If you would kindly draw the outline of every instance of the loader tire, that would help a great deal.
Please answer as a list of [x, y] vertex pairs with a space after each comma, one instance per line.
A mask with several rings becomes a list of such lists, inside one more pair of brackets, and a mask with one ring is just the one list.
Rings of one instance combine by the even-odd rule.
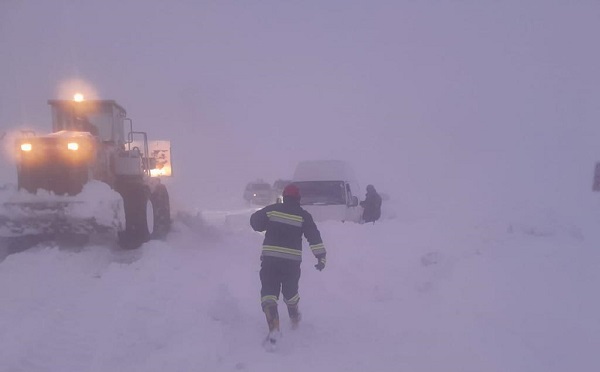
[[126, 227], [124, 231], [118, 233], [119, 244], [122, 248], [131, 249], [137, 248], [150, 239], [151, 234], [154, 230], [154, 217], [155, 213], [153, 208], [149, 190], [144, 184], [131, 184], [122, 188], [120, 192], [123, 198], [126, 223]]
[[150, 239], [164, 239], [167, 235], [170, 229], [171, 225], [170, 206], [169, 195], [165, 186], [161, 184], [156, 187], [150, 198], [152, 202], [154, 214], [154, 228], [150, 235]]

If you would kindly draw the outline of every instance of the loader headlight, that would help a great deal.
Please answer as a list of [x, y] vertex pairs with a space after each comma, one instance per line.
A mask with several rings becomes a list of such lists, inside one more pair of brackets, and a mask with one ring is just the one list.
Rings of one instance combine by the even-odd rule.
[[30, 143], [22, 143], [20, 146], [21, 150], [27, 152], [28, 152], [32, 151], [32, 144]]
[[79, 148], [79, 144], [76, 142], [69, 142], [67, 145], [67, 149], [73, 151], [77, 151]]

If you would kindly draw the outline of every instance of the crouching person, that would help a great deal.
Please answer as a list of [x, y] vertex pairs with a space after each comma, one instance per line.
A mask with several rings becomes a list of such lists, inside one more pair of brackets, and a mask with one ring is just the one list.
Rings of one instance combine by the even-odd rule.
[[360, 205], [363, 207], [362, 222], [375, 222], [380, 218], [381, 214], [382, 199], [375, 189], [374, 185], [368, 185], [365, 200], [360, 202]]

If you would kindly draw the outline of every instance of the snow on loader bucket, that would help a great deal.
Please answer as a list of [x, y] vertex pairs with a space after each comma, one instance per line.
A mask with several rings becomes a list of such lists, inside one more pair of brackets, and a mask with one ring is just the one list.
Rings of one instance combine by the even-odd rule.
[[0, 191], [0, 238], [10, 238], [37, 235], [53, 236], [60, 235], [88, 235], [92, 233], [104, 233], [112, 231], [122, 231], [125, 227], [125, 221], [123, 203], [121, 196], [106, 184], [98, 181], [91, 181], [84, 186], [80, 194], [73, 196], [60, 196], [40, 189], [35, 195], [23, 190], [18, 191], [14, 188], [5, 189]]

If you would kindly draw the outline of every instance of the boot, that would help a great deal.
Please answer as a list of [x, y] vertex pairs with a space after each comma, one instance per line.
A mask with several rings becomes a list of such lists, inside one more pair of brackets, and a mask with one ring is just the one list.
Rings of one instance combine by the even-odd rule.
[[280, 338], [279, 319], [277, 304], [265, 306], [263, 310], [265, 314], [269, 330], [267, 337], [264, 342], [265, 347], [274, 348], [277, 341]]
[[266, 318], [269, 330], [269, 333], [276, 331], [279, 331], [279, 318], [278, 311], [276, 303], [275, 305], [269, 305], [265, 307], [263, 311], [264, 311]]
[[288, 312], [290, 319], [292, 327], [292, 329], [296, 329], [298, 326], [301, 319], [301, 313], [299, 312], [298, 305], [296, 304], [294, 305], [288, 305]]

